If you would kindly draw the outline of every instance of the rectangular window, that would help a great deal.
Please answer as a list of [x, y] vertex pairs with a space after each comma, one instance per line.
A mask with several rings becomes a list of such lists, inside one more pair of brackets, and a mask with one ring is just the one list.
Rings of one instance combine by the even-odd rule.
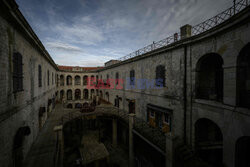
[[136, 71], [132, 70], [130, 72], [130, 85], [135, 85], [135, 72]]
[[38, 67], [38, 79], [39, 87], [42, 87], [42, 69], [40, 64]]
[[161, 65], [160, 65], [156, 67], [156, 86], [159, 87], [165, 87], [165, 66]]
[[13, 92], [16, 92], [23, 91], [23, 72], [22, 55], [19, 53], [14, 53], [13, 56]]
[[54, 75], [52, 71], [52, 86], [54, 83]]
[[48, 69], [47, 73], [47, 77], [49, 78], [47, 78], [48, 84], [49, 87], [50, 79], [50, 73]]
[[170, 124], [170, 115], [168, 113], [164, 113], [164, 122], [168, 124]]

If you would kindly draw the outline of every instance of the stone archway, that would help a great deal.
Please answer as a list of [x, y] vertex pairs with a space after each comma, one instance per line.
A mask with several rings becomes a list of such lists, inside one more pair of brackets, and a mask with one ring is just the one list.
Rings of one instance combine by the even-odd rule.
[[195, 124], [195, 148], [197, 155], [198, 156], [203, 160], [209, 164], [215, 167], [222, 167], [223, 159], [223, 136], [221, 131], [217, 124], [210, 120], [205, 118], [204, 118], [197, 120]]
[[241, 50], [237, 60], [237, 99], [237, 105], [241, 107], [245, 107], [249, 109], [250, 109], [250, 102], [249, 104], [250, 98], [250, 87], [249, 82], [250, 84], [250, 43], [249, 43]]
[[30, 128], [27, 126], [23, 127], [22, 127], [18, 129], [15, 135], [13, 145], [13, 166], [16, 167], [22, 167], [23, 165], [24, 156], [23, 153], [23, 142], [25, 138], [25, 136], [28, 136], [31, 132]]
[[196, 66], [196, 98], [201, 99], [211, 100], [222, 101], [223, 99], [223, 71], [222, 64], [223, 66], [223, 61], [222, 57], [218, 54], [214, 53], [210, 53], [210, 54], [205, 55], [200, 58]]

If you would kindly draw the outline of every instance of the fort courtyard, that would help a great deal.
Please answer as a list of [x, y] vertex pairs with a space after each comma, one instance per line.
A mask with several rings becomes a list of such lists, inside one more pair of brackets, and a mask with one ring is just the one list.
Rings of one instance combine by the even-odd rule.
[[[192, 24], [183, 21], [181, 26], [176, 28], [176, 32], [159, 41], [154, 42], [125, 56], [113, 58], [94, 66], [87, 60], [56, 57], [47, 51], [47, 46], [55, 46], [56, 42], [46, 43], [46, 47], [30, 25], [25, 16], [32, 17], [27, 11], [23, 14], [15, 0], [0, 0], [0, 167], [137, 167], [250, 167], [250, 16], [250, 0], [238, 0], [231, 3], [230, 7], [199, 23]], [[96, 47], [88, 36], [91, 31], [86, 31], [85, 36], [89, 46]], [[63, 45], [77, 54], [81, 48]], [[69, 65], [67, 61], [83, 62], [87, 65]], [[76, 24], [91, 22], [87, 17], [81, 20]], [[49, 27], [54, 34], [58, 31], [60, 27]], [[101, 35], [95, 32], [95, 37], [102, 41]], [[119, 25], [130, 26], [120, 20]], [[46, 28], [37, 23], [42, 32]], [[128, 38], [134, 38], [132, 30]], [[97, 62], [102, 58], [92, 58]], [[73, 39], [65, 34], [64, 38]], [[51, 17], [55, 14], [50, 10]], [[109, 26], [110, 31], [115, 27]], [[85, 29], [79, 29], [82, 33]], [[62, 43], [58, 48], [62, 49]], [[64, 28], [63, 30], [73, 30]], [[81, 35], [76, 34], [76, 38]]]

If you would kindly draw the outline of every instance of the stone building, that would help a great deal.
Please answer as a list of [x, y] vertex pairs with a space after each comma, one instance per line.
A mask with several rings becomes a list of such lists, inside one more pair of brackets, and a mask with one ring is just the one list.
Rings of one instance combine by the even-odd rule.
[[[63, 104], [64, 108], [70, 108], [74, 109], [81, 108], [84, 102], [92, 103], [94, 99], [98, 102], [103, 101], [112, 105], [121, 112], [135, 114], [135, 117], [147, 123], [151, 128], [159, 130], [166, 135], [165, 150], [141, 134], [141, 139], [146, 141], [156, 150], [164, 154], [166, 158], [165, 166], [176, 166], [176, 157], [189, 159], [194, 156], [198, 156], [212, 166], [241, 167], [247, 167], [250, 163], [248, 156], [250, 148], [250, 42], [250, 15], [249, 0], [243, 0], [238, 4], [243, 6], [232, 15], [233, 7], [222, 14], [230, 13], [226, 19], [219, 23], [220, 15], [196, 26], [184, 25], [180, 30], [180, 34], [176, 34], [170, 39], [173, 41], [161, 47], [156, 47], [157, 42], [149, 46], [151, 49], [140, 54], [140, 50], [135, 52], [135, 56], [131, 56], [123, 60], [112, 60], [106, 63], [104, 67], [84, 67], [56, 65], [19, 10], [16, 2], [3, 0], [1, 4], [0, 31], [1, 35], [0, 58], [1, 77], [0, 82], [0, 146], [0, 165], [5, 166], [15, 166], [24, 159], [51, 112], [53, 112], [56, 101]], [[136, 162], [140, 161], [138, 153], [135, 153]], [[207, 28], [207, 23], [216, 24]], [[135, 129], [132, 133], [137, 133]]]

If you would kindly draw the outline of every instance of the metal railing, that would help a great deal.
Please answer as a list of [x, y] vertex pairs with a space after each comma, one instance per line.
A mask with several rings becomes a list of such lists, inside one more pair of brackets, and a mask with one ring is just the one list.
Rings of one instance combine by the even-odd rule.
[[[209, 19], [203, 22], [192, 27], [192, 35], [190, 36], [194, 36], [202, 33], [222, 23], [227, 20], [231, 17], [238, 13], [244, 9], [250, 4], [250, 0], [238, 0], [233, 6], [228, 9]], [[180, 40], [181, 35], [179, 31], [178, 33], [177, 33], [157, 42], [153, 42], [153, 43], [127, 55], [118, 59], [120, 61], [124, 61], [129, 59], [152, 51], [174, 43]]]
[[249, 5], [250, 1], [250, 0], [241, 0], [237, 2], [235, 2], [235, 4], [233, 6], [226, 10], [211, 18], [203, 22], [192, 27], [192, 36], [200, 34], [222, 23], [227, 20], [231, 17], [238, 13], [244, 9]]
[[180, 38], [180, 33], [175, 33], [175, 34], [164, 39], [157, 42], [153, 42], [153, 44], [151, 44], [134, 52], [127, 55], [118, 59], [119, 61], [123, 61], [137, 56], [142, 55], [149, 52], [160, 48], [166, 46], [175, 42], [179, 40]]

